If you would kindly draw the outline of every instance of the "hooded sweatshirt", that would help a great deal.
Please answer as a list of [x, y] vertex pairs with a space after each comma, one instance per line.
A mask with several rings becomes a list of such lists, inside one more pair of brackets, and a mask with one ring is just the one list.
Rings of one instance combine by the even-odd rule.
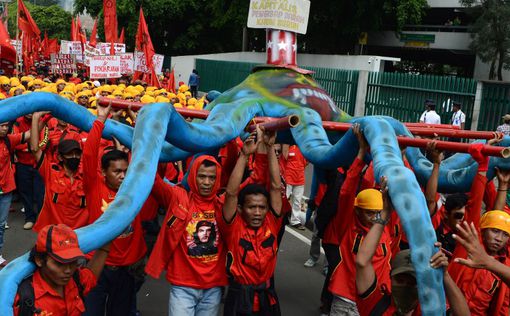
[[[171, 186], [167, 184], [157, 175], [152, 192], [158, 203], [167, 209], [167, 213], [152, 253], [146, 266], [146, 273], [157, 279], [162, 271], [166, 269], [166, 278], [173, 285], [204, 289], [225, 285], [228, 283], [225, 270], [226, 262], [225, 248], [219, 232], [216, 217], [222, 215], [223, 199], [215, 195], [220, 187], [221, 167], [212, 156], [200, 156], [194, 160], [188, 175], [189, 192], [179, 186]], [[199, 194], [196, 178], [199, 167], [206, 160], [213, 162], [216, 166], [216, 180], [210, 195], [205, 197]]]

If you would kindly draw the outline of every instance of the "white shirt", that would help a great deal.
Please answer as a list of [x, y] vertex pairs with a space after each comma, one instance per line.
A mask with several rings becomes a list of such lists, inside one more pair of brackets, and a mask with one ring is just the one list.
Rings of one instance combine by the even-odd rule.
[[458, 111], [453, 113], [451, 120], [451, 124], [454, 126], [458, 126], [460, 127], [462, 123], [465, 123], [465, 114], [459, 109]]
[[428, 124], [441, 124], [441, 119], [439, 115], [433, 110], [429, 110], [431, 111], [424, 111], [420, 118], [420, 122], [422, 122]]

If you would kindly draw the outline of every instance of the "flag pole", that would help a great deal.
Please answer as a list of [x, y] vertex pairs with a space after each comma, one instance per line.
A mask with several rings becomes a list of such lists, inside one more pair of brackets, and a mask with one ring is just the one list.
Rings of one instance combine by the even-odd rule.
[[17, 77], [19, 74], [19, 59], [18, 52], [17, 48], [19, 43], [19, 28], [18, 24], [19, 20], [19, 0], [18, 0], [17, 5], [17, 9], [16, 28], [16, 47], [15, 45], [16, 57], [15, 61], [16, 63], [16, 67]]

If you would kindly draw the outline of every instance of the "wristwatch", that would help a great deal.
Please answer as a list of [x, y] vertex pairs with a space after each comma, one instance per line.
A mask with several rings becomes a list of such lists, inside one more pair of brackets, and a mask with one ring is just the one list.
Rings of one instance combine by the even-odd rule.
[[380, 224], [384, 226], [388, 223], [388, 222], [387, 218], [385, 221], [381, 216], [381, 214], [382, 213], [378, 212], [375, 217], [372, 221], [373, 224]]

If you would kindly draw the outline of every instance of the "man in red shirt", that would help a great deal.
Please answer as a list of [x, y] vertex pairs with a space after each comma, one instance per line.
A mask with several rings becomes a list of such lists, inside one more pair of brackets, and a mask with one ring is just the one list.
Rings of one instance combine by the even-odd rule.
[[[133, 222], [128, 226], [122, 234], [112, 241], [111, 250], [107, 258], [105, 267], [98, 281], [98, 285], [87, 297], [85, 301], [86, 311], [83, 315], [117, 315], [122, 316], [129, 315], [132, 309], [136, 304], [136, 286], [142, 277], [138, 271], [143, 271], [143, 262], [146, 252], [146, 245], [144, 239], [140, 216], [136, 216]], [[108, 206], [115, 198], [118, 190], [124, 179], [128, 166], [128, 155], [118, 149], [114, 149], [103, 154], [101, 158], [101, 170], [98, 169], [101, 138], [105, 122], [110, 111], [110, 107], [105, 108], [98, 105], [98, 116], [94, 122], [84, 146], [82, 161], [84, 178], [83, 185], [89, 211], [89, 223], [93, 223], [107, 210]]]
[[[338, 209], [331, 223], [326, 229], [324, 236], [324, 244], [340, 244], [338, 248], [340, 261], [333, 271], [329, 285], [329, 290], [334, 296], [330, 315], [358, 315], [356, 303], [357, 297], [356, 286], [354, 276], [356, 272], [355, 261], [360, 245], [373, 224], [373, 219], [377, 218], [383, 208], [382, 194], [378, 190], [372, 189], [362, 190], [356, 197], [356, 190], [361, 179], [362, 169], [367, 165], [363, 160], [368, 151], [369, 147], [361, 131], [360, 126], [356, 124], [352, 129], [358, 139], [359, 145], [358, 154], [348, 171], [340, 193]], [[389, 277], [390, 267], [389, 263], [391, 256], [391, 235], [386, 229], [381, 238], [381, 244], [373, 258], [374, 267], [381, 286], [391, 287]]]
[[77, 316], [81, 315], [85, 309], [83, 299], [96, 284], [97, 279], [103, 268], [106, 257], [109, 251], [109, 245], [104, 246], [98, 250], [92, 259], [88, 262], [87, 267], [79, 267], [85, 257], [79, 246], [76, 234], [72, 229], [64, 225], [48, 225], [39, 232], [36, 243], [31, 252], [29, 260], [36, 265], [36, 270], [33, 275], [23, 281], [19, 286], [13, 307], [15, 316], [30, 315], [58, 315]]
[[[25, 217], [25, 223], [23, 228], [27, 230], [32, 229], [38, 214], [42, 207], [44, 195], [44, 181], [35, 167], [35, 159], [31, 152], [29, 151], [28, 144], [21, 144], [15, 147], [16, 151], [15, 153], [17, 158], [15, 179], [17, 188], [22, 201]], [[14, 127], [15, 132], [25, 132], [31, 129], [32, 114], [31, 114], [18, 118]], [[47, 141], [46, 137], [40, 137], [42, 140], [40, 144], [43, 148], [45, 143]]]
[[[275, 132], [262, 133], [261, 129], [257, 127], [257, 143], [253, 134], [246, 140], [227, 185], [225, 203], [223, 209], [223, 217], [219, 220], [220, 230], [227, 245], [229, 258], [227, 268], [232, 277], [225, 303], [224, 315], [228, 316], [243, 315], [280, 315], [280, 310], [272, 278], [275, 269], [278, 249], [277, 238], [282, 222], [281, 212], [282, 208], [281, 183], [277, 157], [273, 148], [275, 137]], [[249, 184], [238, 193], [249, 157], [256, 151], [258, 146], [265, 146], [267, 151], [270, 182], [270, 193], [260, 184]]]
[[[214, 157], [205, 155], [194, 158], [189, 171], [188, 181], [190, 192], [180, 186], [172, 186], [164, 182], [161, 177], [157, 176], [152, 190], [152, 194], [161, 206], [168, 210], [153, 250], [146, 267], [147, 274], [157, 279], [162, 271], [166, 269], [166, 278], [171, 285], [169, 302], [169, 315], [195, 315], [206, 316], [218, 314], [222, 295], [222, 287], [227, 285], [225, 246], [217, 224], [218, 218], [222, 216], [223, 199], [217, 196], [221, 177], [221, 167]], [[207, 231], [201, 232], [201, 227]], [[207, 239], [202, 234], [208, 235]]]
[[[361, 316], [376, 315], [408, 315], [418, 310], [418, 295], [415, 270], [411, 260], [411, 253], [409, 249], [400, 251], [391, 261], [391, 290], [381, 285], [381, 281], [378, 277], [373, 264], [373, 258], [380, 244], [380, 238], [388, 227], [386, 226], [391, 219], [391, 204], [389, 200], [386, 178], [381, 179], [381, 190], [383, 194], [384, 206], [378, 217], [371, 220], [373, 224], [363, 241], [356, 256], [356, 285], [358, 296], [357, 301], [358, 311]], [[444, 268], [444, 283], [446, 295], [450, 304], [452, 315], [458, 316], [469, 315], [469, 309], [462, 293], [447, 271], [448, 259], [442, 251], [438, 251], [430, 260], [431, 268]], [[441, 247], [441, 243], [436, 243], [436, 247]]]
[[87, 225], [89, 214], [86, 206], [85, 193], [83, 189], [83, 176], [79, 168], [82, 152], [81, 146], [78, 141], [70, 139], [65, 139], [59, 142], [57, 152], [58, 163], [54, 163], [52, 157], [46, 157], [46, 154], [39, 145], [39, 120], [45, 114], [42, 112], [33, 113], [31, 132], [30, 146], [37, 163], [36, 167], [44, 181], [45, 187], [44, 205], [33, 229], [37, 232], [44, 227], [50, 224], [64, 224], [74, 229]]
[[12, 198], [12, 193], [16, 188], [14, 176], [15, 170], [13, 159], [13, 155], [14, 147], [22, 143], [26, 142], [26, 140], [30, 138], [30, 132], [19, 133], [15, 134], [8, 134], [10, 127], [9, 123], [0, 124], [0, 268], [4, 267], [8, 262], [2, 257], [2, 251], [4, 240], [4, 234]]
[[301, 211], [301, 204], [304, 192], [305, 182], [305, 170], [307, 162], [296, 145], [289, 146], [286, 151], [287, 144], [282, 149], [286, 164], [284, 171], [284, 177], [286, 184], [286, 195], [290, 202], [291, 200], [292, 210], [291, 216], [289, 222], [291, 226], [300, 230], [306, 229], [300, 219]]
[[[484, 214], [480, 220], [484, 192], [487, 181], [486, 173], [489, 166], [489, 158], [480, 153], [484, 144], [472, 144], [469, 151], [473, 158], [478, 164], [478, 171], [473, 181], [470, 199], [465, 214], [464, 220], [469, 223], [473, 223], [477, 229], [481, 230], [481, 239], [487, 252], [497, 260], [504, 264], [508, 264], [508, 255], [507, 244], [510, 234], [510, 216], [504, 211], [491, 211]], [[456, 247], [453, 255], [454, 261], [449, 268], [449, 272], [465, 296], [472, 315], [508, 315], [509, 309], [509, 291], [507, 286], [501, 282], [501, 278], [486, 270], [475, 270], [458, 264], [457, 258], [466, 258], [467, 254], [463, 247]], [[487, 143], [492, 144], [500, 140], [495, 138]]]

